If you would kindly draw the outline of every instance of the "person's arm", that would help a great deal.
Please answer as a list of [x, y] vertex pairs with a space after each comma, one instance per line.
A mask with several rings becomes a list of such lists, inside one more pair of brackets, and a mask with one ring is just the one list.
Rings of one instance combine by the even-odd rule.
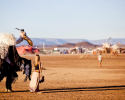
[[16, 44], [18, 44], [23, 41], [23, 38], [21, 36], [17, 41], [16, 39]]
[[22, 42], [23, 40], [23, 36], [27, 35], [24, 33], [26, 32], [22, 32], [20, 33], [20, 37], [17, 41], [16, 39], [16, 44], [18, 44]]
[[40, 77], [42, 77], [42, 73], [41, 62], [39, 62], [39, 65]]

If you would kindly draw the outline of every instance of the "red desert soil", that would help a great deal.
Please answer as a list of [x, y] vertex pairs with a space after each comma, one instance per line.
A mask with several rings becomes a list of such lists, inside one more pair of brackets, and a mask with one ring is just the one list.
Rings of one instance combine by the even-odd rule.
[[[102, 67], [99, 67], [97, 57], [97, 55], [45, 55], [41, 55], [41, 60], [43, 67], [47, 70], [43, 70], [43, 74], [45, 77], [45, 82], [40, 84], [40, 88], [41, 94], [35, 93], [30, 93], [29, 90], [29, 79], [27, 82], [23, 82], [25, 76], [22, 72], [18, 72], [18, 79], [13, 85], [12, 83], [12, 88], [14, 92], [10, 93], [6, 93], [4, 92], [5, 88], [5, 77], [0, 83], [0, 100], [125, 100], [125, 55], [121, 53], [118, 57], [114, 57], [108, 58], [109, 54], [102, 54], [102, 55], [104, 59], [102, 63]], [[34, 55], [26, 55], [22, 57], [24, 57], [32, 60], [32, 63], [34, 60]]]

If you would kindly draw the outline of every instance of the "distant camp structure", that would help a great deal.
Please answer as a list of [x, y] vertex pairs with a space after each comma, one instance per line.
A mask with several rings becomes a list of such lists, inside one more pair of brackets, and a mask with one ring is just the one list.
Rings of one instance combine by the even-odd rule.
[[21, 45], [23, 46], [17, 47], [17, 51], [19, 55], [31, 54], [38, 53], [39, 53], [39, 49], [29, 46], [30, 45], [25, 46]]

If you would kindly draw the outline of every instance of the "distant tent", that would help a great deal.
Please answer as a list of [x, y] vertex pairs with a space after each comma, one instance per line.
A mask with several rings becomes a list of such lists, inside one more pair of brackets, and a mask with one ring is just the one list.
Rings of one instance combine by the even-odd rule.
[[120, 47], [117, 45], [113, 45], [112, 48], [114, 49], [118, 49]]
[[107, 43], [103, 43], [103, 47], [110, 48], [110, 45]]
[[32, 53], [32, 47], [28, 47], [30, 46], [28, 45], [24, 47], [27, 53]]
[[23, 45], [20, 47], [15, 48], [17, 49], [18, 54], [25, 54], [26, 52], [26, 51]]
[[36, 53], [39, 53], [39, 50], [37, 49], [33, 51]]
[[17, 50], [18, 54], [23, 55], [29, 53], [27, 54], [39, 53], [39, 49], [28, 46], [30, 45], [25, 46], [21, 45], [23, 46], [17, 47]]

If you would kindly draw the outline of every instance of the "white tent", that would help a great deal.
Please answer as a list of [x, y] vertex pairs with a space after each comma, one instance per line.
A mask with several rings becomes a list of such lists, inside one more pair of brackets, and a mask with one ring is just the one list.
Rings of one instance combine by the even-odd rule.
[[110, 48], [110, 45], [107, 43], [103, 43], [103, 47]]
[[110, 46], [114, 49], [118, 49], [120, 47], [118, 45], [117, 45]]
[[100, 47], [99, 47], [95, 49], [100, 50], [102, 50], [100, 51], [106, 50]]

